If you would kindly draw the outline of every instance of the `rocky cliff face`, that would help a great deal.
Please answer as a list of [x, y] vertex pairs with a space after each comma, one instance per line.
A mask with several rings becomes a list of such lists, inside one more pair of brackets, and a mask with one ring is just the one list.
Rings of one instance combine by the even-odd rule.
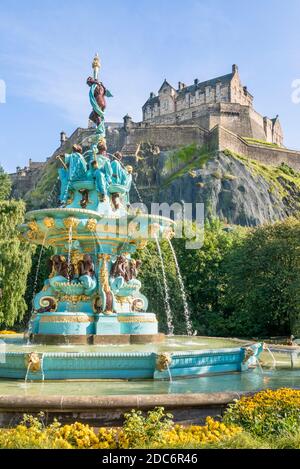
[[[217, 216], [231, 224], [236, 224], [246, 226], [254, 226], [284, 218], [295, 213], [300, 210], [300, 175], [284, 164], [277, 168], [259, 163], [227, 150], [223, 152], [210, 152], [209, 148], [193, 145], [174, 152], [160, 152], [158, 148], [150, 144], [143, 144], [138, 155], [126, 157], [124, 163], [134, 165], [135, 181], [140, 195], [144, 203], [148, 205], [152, 202], [166, 202], [170, 204], [178, 202], [204, 203], [206, 216]], [[53, 158], [42, 171], [38, 182], [35, 188], [23, 195], [30, 209], [50, 206], [57, 203], [58, 185], [56, 169], [57, 164]], [[131, 191], [131, 202], [139, 202], [140, 198], [133, 187]], [[78, 137], [78, 143], [85, 144]]]
[[[170, 169], [170, 154], [161, 154], [153, 163], [153, 155], [148, 157], [149, 161], [148, 166], [146, 157], [141, 164], [148, 169], [139, 173], [137, 180], [140, 192], [147, 202], [151, 199], [157, 202], [166, 202], [170, 204], [181, 201], [204, 204], [206, 216], [217, 216], [229, 223], [247, 226], [254, 226], [281, 219], [300, 211], [300, 175], [284, 165], [277, 168], [261, 164], [229, 151], [210, 153], [204, 149], [194, 149], [194, 155], [179, 155], [176, 169]], [[156, 184], [152, 183], [156, 180]]]

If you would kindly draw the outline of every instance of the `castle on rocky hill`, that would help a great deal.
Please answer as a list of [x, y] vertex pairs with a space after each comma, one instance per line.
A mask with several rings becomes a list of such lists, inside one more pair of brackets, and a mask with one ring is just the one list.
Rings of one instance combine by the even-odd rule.
[[[231, 73], [203, 82], [194, 79], [194, 84], [187, 86], [179, 81], [177, 90], [165, 80], [156, 95], [152, 92], [142, 108], [143, 118], [142, 122], [134, 122], [129, 115], [124, 116], [122, 123], [107, 123], [107, 142], [109, 152], [121, 151], [125, 157], [135, 157], [144, 143], [153, 147], [156, 155], [196, 143], [199, 147], [205, 145], [211, 153], [230, 150], [246, 157], [274, 166], [285, 163], [295, 170], [300, 171], [300, 152], [285, 148], [283, 144], [283, 133], [278, 116], [270, 118], [261, 115], [253, 108], [253, 98], [246, 86], [242, 85], [237, 65], [233, 65]], [[44, 166], [58, 154], [70, 151], [73, 143], [87, 144], [94, 131], [89, 122], [88, 128], [77, 128], [69, 138], [63, 131], [60, 136], [60, 145], [45, 163], [30, 163], [28, 167], [18, 169], [11, 176], [13, 183], [13, 195], [18, 198], [35, 187]]]

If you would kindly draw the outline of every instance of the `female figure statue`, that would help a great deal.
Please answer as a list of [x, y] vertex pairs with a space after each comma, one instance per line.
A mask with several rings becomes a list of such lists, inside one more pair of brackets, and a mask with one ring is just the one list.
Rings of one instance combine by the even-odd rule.
[[60, 201], [62, 205], [67, 203], [69, 189], [73, 181], [81, 180], [85, 178], [87, 169], [87, 164], [82, 154], [82, 146], [75, 144], [72, 148], [72, 154], [59, 155], [56, 157], [62, 161], [62, 155], [64, 158], [63, 167], [58, 170], [61, 183]]

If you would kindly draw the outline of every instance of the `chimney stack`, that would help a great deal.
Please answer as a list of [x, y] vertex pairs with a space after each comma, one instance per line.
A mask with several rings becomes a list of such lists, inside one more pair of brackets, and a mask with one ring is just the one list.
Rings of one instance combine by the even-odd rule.
[[233, 74], [238, 73], [238, 66], [235, 64], [233, 64], [232, 67], [232, 72]]
[[63, 130], [60, 134], [60, 139], [61, 147], [67, 140], [67, 136], [65, 132]]

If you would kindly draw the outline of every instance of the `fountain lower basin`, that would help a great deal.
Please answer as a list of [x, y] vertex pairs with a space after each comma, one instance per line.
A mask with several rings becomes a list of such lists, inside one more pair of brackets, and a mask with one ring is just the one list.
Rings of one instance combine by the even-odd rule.
[[[50, 380], [101, 380], [106, 379], [123, 380], [163, 380], [177, 378], [183, 378], [246, 371], [252, 366], [262, 350], [262, 344], [239, 343], [232, 341], [224, 341], [216, 339], [212, 345], [208, 339], [184, 337], [178, 342], [178, 338], [167, 337], [165, 344], [160, 344], [112, 346], [87, 346], [61, 347], [34, 345], [27, 346], [20, 337], [6, 339], [5, 359], [0, 365], [0, 378], [21, 379], [33, 381]], [[209, 347], [214, 344], [214, 349]]]

